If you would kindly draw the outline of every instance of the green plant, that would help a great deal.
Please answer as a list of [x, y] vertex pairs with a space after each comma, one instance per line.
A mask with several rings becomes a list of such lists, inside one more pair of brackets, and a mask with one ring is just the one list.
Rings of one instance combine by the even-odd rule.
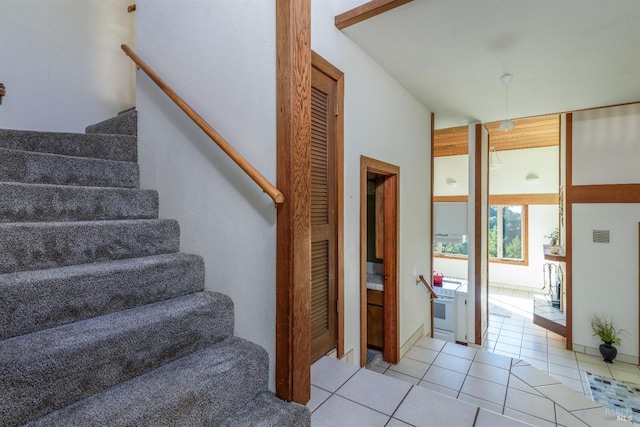
[[593, 336], [598, 336], [604, 343], [609, 344], [614, 343], [618, 345], [621, 343], [621, 339], [619, 335], [628, 333], [623, 329], [617, 330], [613, 324], [613, 322], [603, 317], [596, 315], [594, 315], [591, 321], [591, 326], [594, 333]]
[[559, 239], [559, 230], [557, 227], [548, 235], [542, 236], [545, 238], [549, 239], [551, 245], [554, 246], [558, 243]]

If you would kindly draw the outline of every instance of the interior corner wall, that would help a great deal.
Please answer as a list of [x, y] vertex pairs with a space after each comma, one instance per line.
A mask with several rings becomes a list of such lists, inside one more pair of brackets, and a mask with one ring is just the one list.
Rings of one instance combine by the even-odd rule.
[[424, 331], [430, 330], [429, 297], [422, 287], [416, 285], [416, 277], [421, 274], [431, 277], [430, 199], [431, 113], [396, 81], [348, 37], [348, 31], [342, 32], [333, 25], [335, 16], [363, 2], [359, 0], [349, 3], [342, 0], [312, 1], [312, 49], [342, 71], [345, 75], [344, 142], [344, 232], [345, 275], [344, 280], [345, 324], [345, 351], [355, 350], [355, 361], [360, 361], [360, 256], [359, 252], [360, 232], [360, 184], [359, 167], [361, 155], [396, 165], [400, 168], [399, 284], [400, 342], [401, 346], [424, 324]]
[[[258, 344], [267, 350], [270, 360], [270, 387], [274, 389], [275, 355], [276, 258], [276, 212], [273, 201], [176, 106], [139, 70], [137, 87], [139, 152], [142, 186], [160, 191], [160, 217], [178, 219], [181, 230], [181, 251], [204, 257], [206, 289], [227, 294], [234, 300], [235, 334]], [[275, 2], [259, 0], [211, 0], [171, 1], [137, 0], [137, 52], [167, 83], [271, 182], [276, 182], [276, 89]]]
[[0, 128], [54, 131], [83, 132], [86, 126], [113, 116], [122, 110], [133, 107], [135, 103], [134, 65], [119, 48], [122, 43], [133, 45], [135, 15], [126, 12], [131, 0], [61, 0], [53, 1], [31, 0], [2, 0], [0, 7], [0, 81], [6, 85], [6, 94], [0, 106]]

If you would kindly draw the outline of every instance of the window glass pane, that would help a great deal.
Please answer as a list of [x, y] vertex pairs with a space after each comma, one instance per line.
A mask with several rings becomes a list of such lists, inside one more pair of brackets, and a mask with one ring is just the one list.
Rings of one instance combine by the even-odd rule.
[[519, 260], [523, 260], [523, 206], [519, 205], [513, 206], [490, 206], [489, 213], [489, 254], [490, 258], [498, 259]]
[[498, 206], [490, 206], [489, 213], [489, 255], [491, 258], [495, 258], [499, 255], [497, 253], [498, 227], [498, 221], [497, 212]]
[[503, 251], [502, 258], [509, 259], [522, 259], [522, 206], [504, 206], [502, 209], [502, 224], [503, 246]]

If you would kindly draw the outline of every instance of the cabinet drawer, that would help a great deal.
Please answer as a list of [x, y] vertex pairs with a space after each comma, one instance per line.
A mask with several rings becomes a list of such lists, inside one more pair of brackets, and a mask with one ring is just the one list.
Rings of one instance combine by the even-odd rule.
[[383, 295], [383, 291], [374, 290], [368, 289], [367, 292], [367, 303], [370, 304], [381, 306], [383, 306], [383, 302], [384, 298]]

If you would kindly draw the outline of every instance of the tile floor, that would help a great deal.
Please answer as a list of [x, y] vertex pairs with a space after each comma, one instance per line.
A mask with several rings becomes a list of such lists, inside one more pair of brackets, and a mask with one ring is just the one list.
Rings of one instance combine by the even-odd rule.
[[640, 384], [640, 371], [637, 366], [618, 362], [608, 366], [597, 357], [564, 350], [564, 338], [534, 325], [531, 320], [532, 295], [508, 289], [492, 289], [489, 300], [512, 312], [511, 317], [491, 316], [487, 339], [482, 348], [476, 349], [425, 337], [421, 338], [395, 366], [377, 359], [363, 369], [326, 357], [312, 365], [312, 396], [307, 406], [312, 410], [312, 426], [402, 426], [406, 425], [463, 426], [513, 426], [527, 424], [538, 426], [621, 426], [627, 421], [590, 400], [583, 370]]
[[640, 370], [638, 366], [617, 361], [613, 364], [604, 363], [601, 357], [565, 350], [565, 338], [532, 323], [533, 297], [541, 298], [543, 295], [504, 288], [490, 288], [490, 301], [512, 313], [510, 318], [500, 316], [490, 315], [488, 332], [482, 347], [492, 352], [514, 358], [523, 359], [533, 366], [571, 388], [590, 397], [585, 371], [604, 376], [640, 384]]

